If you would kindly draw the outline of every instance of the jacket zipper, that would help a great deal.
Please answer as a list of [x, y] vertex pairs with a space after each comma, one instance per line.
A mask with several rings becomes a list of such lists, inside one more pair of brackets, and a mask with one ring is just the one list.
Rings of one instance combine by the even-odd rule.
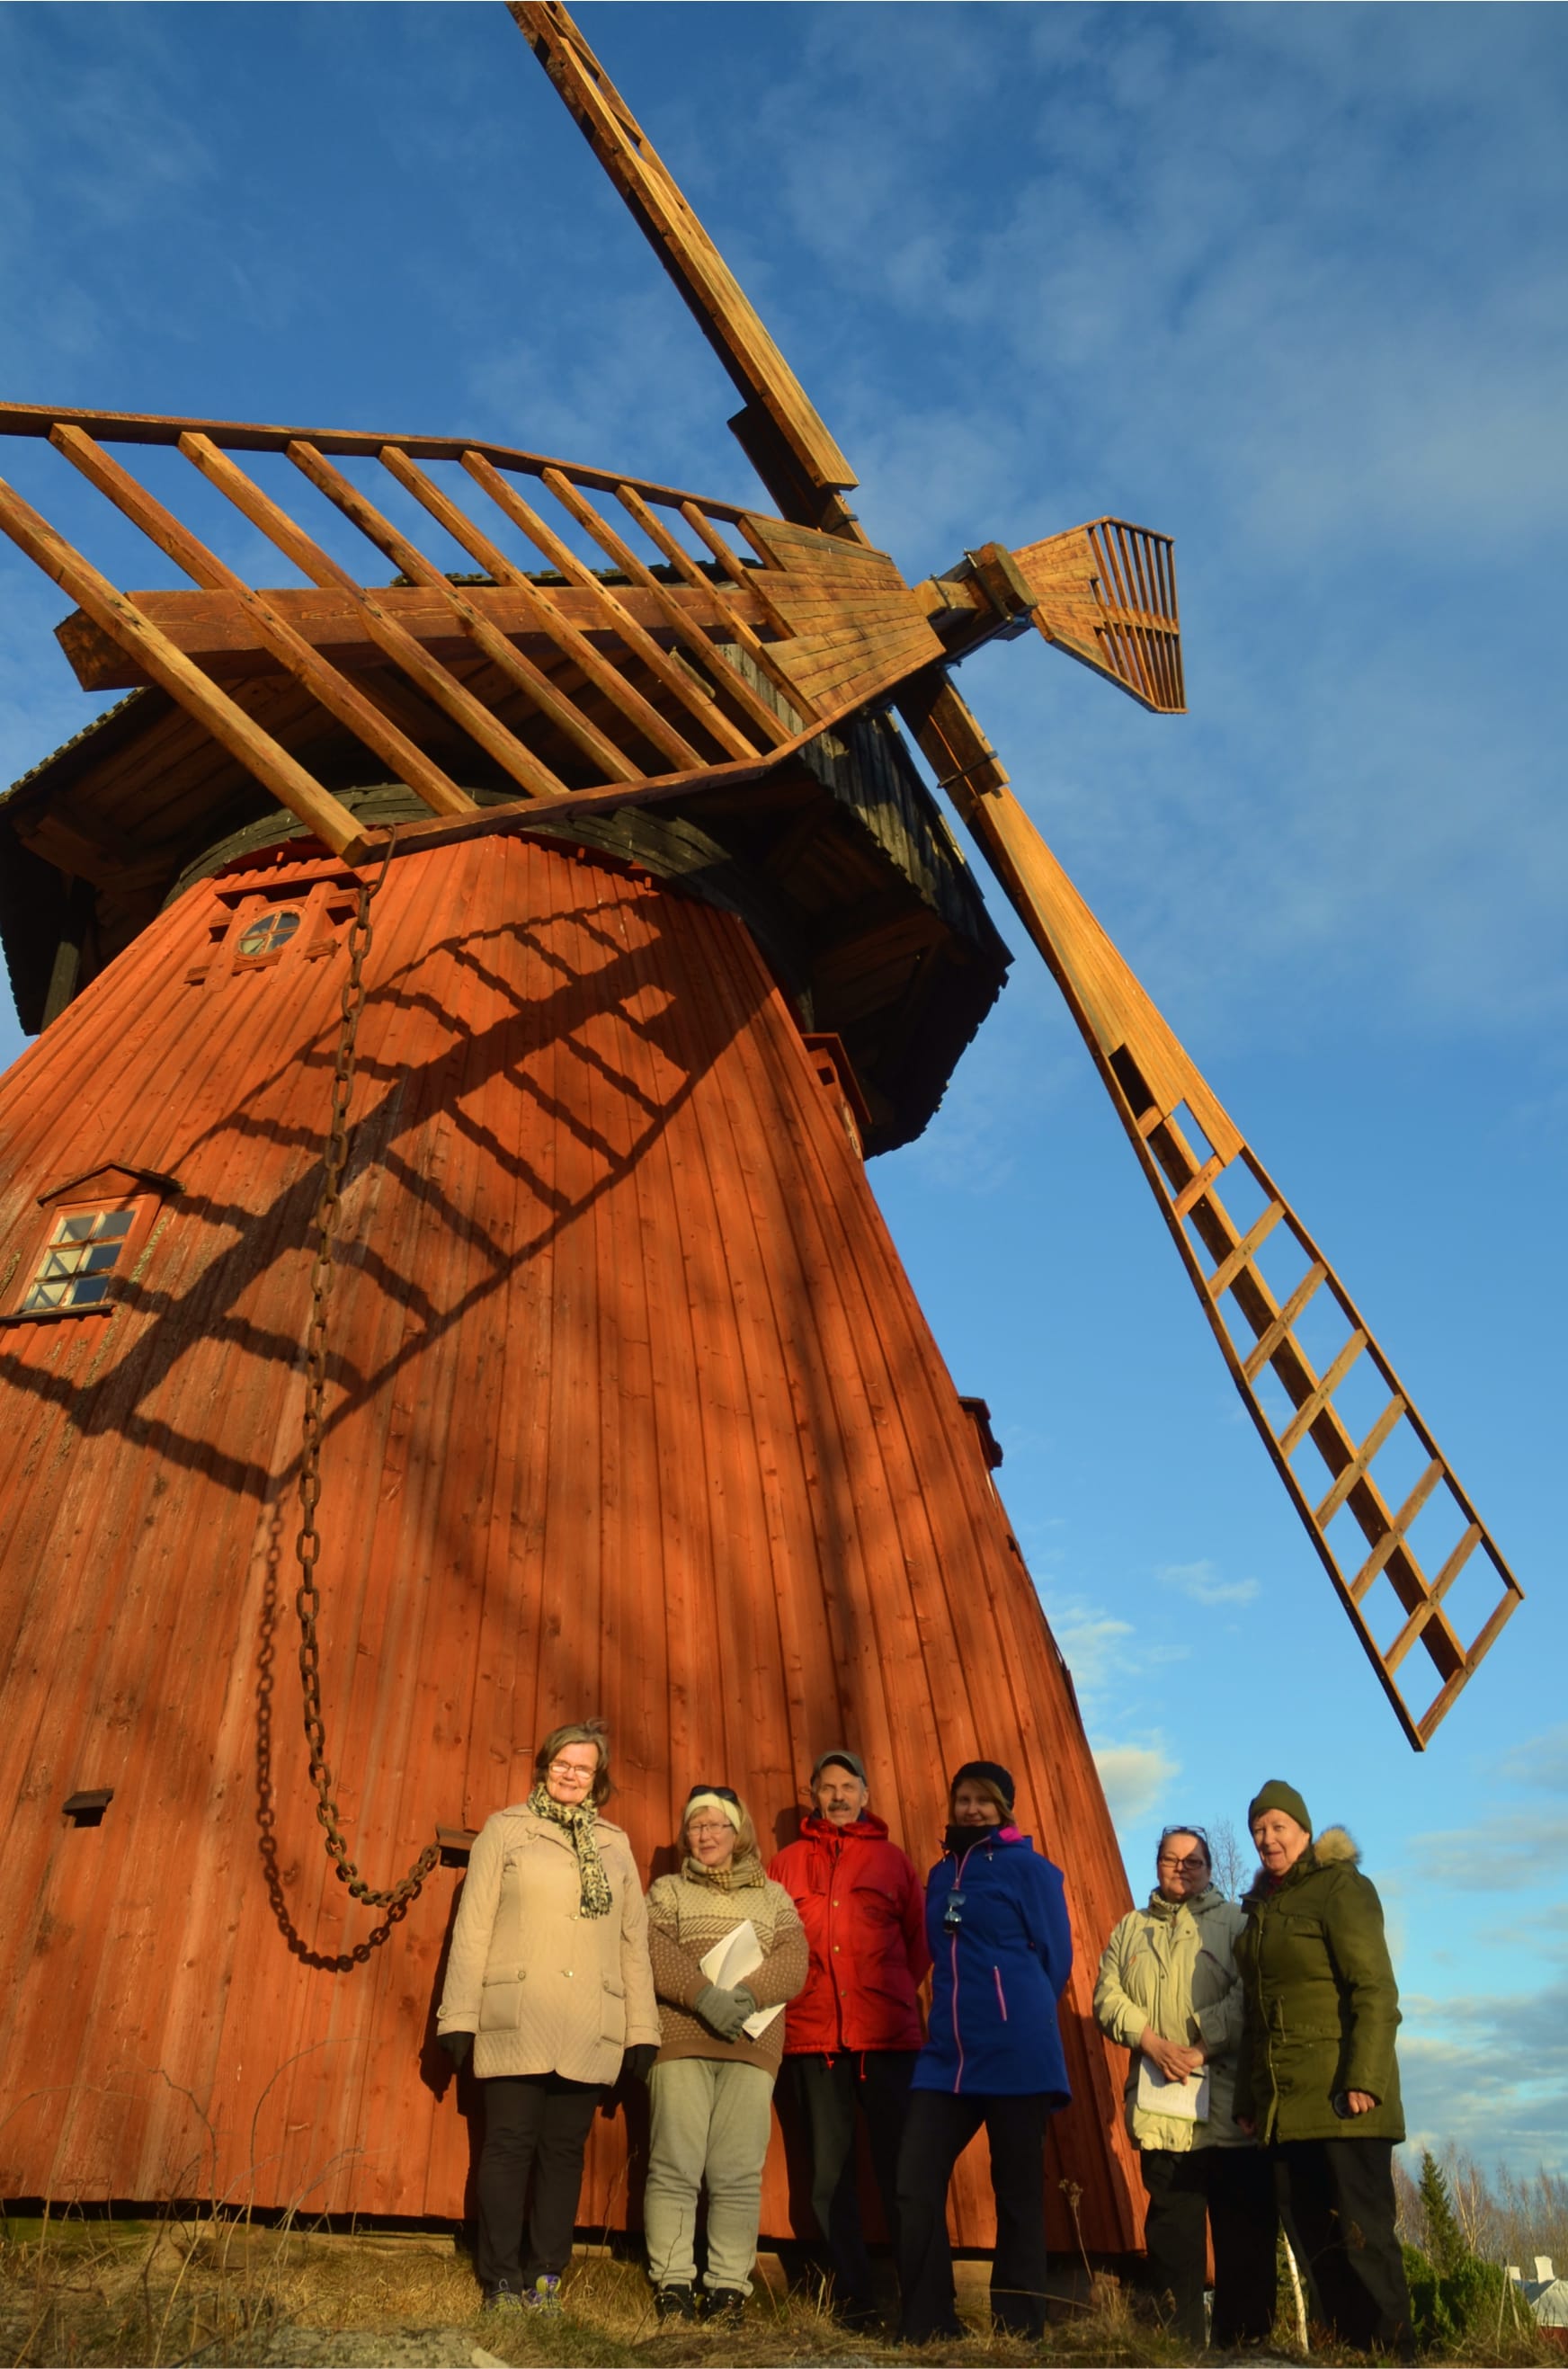
[[[957, 2053], [957, 2065], [954, 2085], [954, 2094], [960, 2092], [965, 2059], [958, 2019], [958, 1987], [957, 1931], [954, 1930], [951, 1940], [951, 1960], [953, 1981], [952, 2012], [955, 2042]], [[975, 1846], [971, 1846], [957, 1867], [953, 1888], [961, 1888], [964, 1881], [964, 1870]]]
[[1008, 2021], [1008, 2017], [1003, 1988], [999, 1967], [993, 1965], [993, 1975], [1001, 2015], [1003, 2022]]

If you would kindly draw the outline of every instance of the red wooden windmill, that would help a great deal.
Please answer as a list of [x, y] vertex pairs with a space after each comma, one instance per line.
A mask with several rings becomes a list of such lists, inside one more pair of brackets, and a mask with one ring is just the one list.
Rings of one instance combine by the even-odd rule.
[[[1066, 2021], [1076, 2101], [1053, 2134], [1093, 2248], [1136, 2239], [1114, 2074], [1087, 2016], [1093, 1960], [1127, 1889], [1075, 1702], [996, 1494], [985, 1410], [956, 1396], [881, 1223], [862, 1162], [919, 1132], [1000, 986], [1007, 956], [891, 713], [918, 742], [1059, 982], [1242, 1392], [1411, 1742], [1424, 1745], [1516, 1604], [1519, 1590], [1335, 1276], [1035, 831], [951, 678], [969, 651], [1029, 628], [1160, 713], [1184, 706], [1172, 550], [1162, 536], [1107, 519], [909, 586], [843, 506], [854, 475], [563, 9], [512, 10], [742, 392], [736, 430], [778, 515], [473, 441], [3, 406], [6, 434], [41, 436], [190, 579], [188, 591], [121, 592], [6, 487], [0, 524], [77, 604], [59, 635], [83, 684], [131, 694], [16, 786], [1, 808], [0, 927], [33, 1047], [5, 1081], [0, 1186], [4, 1715], [0, 1754], [16, 1908], [4, 1935], [6, 2187], [68, 2197], [178, 2194], [418, 2215], [460, 2210], [468, 2149], [429, 2046], [430, 2007], [464, 1832], [522, 1785], [517, 1759], [555, 1719], [600, 1710], [614, 1725], [624, 1815], [646, 1860], [692, 1777], [724, 1772], [771, 1816], [824, 1740], [862, 1744], [879, 1803], [918, 1858], [941, 1823], [943, 1771], [979, 1748], [1015, 1765], [1029, 1817], [1069, 1869], [1081, 1963]], [[321, 1684], [342, 1829], [377, 1871], [449, 1846], [406, 1916], [336, 1882], [319, 1848], [286, 1645], [302, 1470], [312, 1498], [319, 1458], [322, 1617], [304, 1656]], [[258, 590], [120, 457], [145, 444], [177, 448], [206, 506], [275, 546], [305, 589]], [[1473, 1637], [1450, 1625], [1450, 1586], [1471, 1556], [1491, 1562], [1496, 1604]], [[1387, 1384], [1387, 1409], [1357, 1439], [1334, 1394], [1359, 1359]], [[603, 2125], [586, 2210], [621, 2211], [619, 2123]], [[1422, 1478], [1395, 1504], [1377, 1468], [1402, 1433], [1420, 1444]], [[352, 572], [320, 540], [333, 511], [370, 546]], [[960, 2235], [988, 2237], [983, 2183], [960, 2190]], [[1314, 1364], [1300, 1328], [1328, 1309], [1334, 1346]], [[330, 1293], [312, 1223], [325, 1207], [335, 1241]], [[777, 2166], [763, 2226], [788, 2223]]]

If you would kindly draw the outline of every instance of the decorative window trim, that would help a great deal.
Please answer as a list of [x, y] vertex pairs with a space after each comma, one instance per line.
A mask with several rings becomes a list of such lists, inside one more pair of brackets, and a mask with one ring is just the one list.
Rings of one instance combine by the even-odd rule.
[[39, 1207], [47, 1207], [69, 1195], [78, 1195], [84, 1186], [100, 1186], [106, 1201], [115, 1198], [115, 1189], [108, 1180], [125, 1179], [119, 1195], [122, 1200], [151, 1193], [160, 1199], [180, 1196], [184, 1188], [178, 1179], [169, 1173], [116, 1163], [106, 1163], [74, 1174], [43, 1191], [38, 1197]]
[[[267, 971], [299, 960], [314, 960], [333, 956], [344, 943], [356, 904], [358, 882], [335, 865], [303, 877], [223, 878], [214, 884], [208, 946], [186, 972], [187, 982], [192, 985]], [[297, 911], [300, 922], [276, 947], [248, 956], [240, 951], [243, 941], [270, 912]]]

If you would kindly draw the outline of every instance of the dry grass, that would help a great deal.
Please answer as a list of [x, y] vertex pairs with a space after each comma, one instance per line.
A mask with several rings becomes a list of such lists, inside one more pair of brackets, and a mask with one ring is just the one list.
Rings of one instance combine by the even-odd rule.
[[235, 2366], [339, 2364], [339, 2369], [367, 2369], [373, 2363], [466, 2365], [478, 2357], [532, 2369], [555, 2364], [720, 2369], [726, 2364], [946, 2363], [1009, 2368], [1036, 2361], [1174, 2367], [1190, 2358], [1111, 2280], [1097, 2280], [1087, 2305], [1065, 2306], [1043, 2347], [991, 2336], [984, 2306], [984, 2265], [960, 2266], [962, 2315], [976, 2331], [967, 2341], [910, 2352], [844, 2331], [809, 2298], [785, 2293], [774, 2264], [773, 2285], [761, 2284], [739, 2330], [658, 2327], [641, 2269], [598, 2254], [579, 2255], [567, 2278], [566, 2310], [551, 2322], [481, 2314], [471, 2270], [448, 2241], [330, 2236], [172, 2219], [164, 2223], [9, 2222], [0, 2241], [0, 2358], [25, 2369], [56, 2363]]
[[[160, 2223], [7, 2222], [0, 2237], [0, 2360], [28, 2369], [52, 2364], [144, 2364], [153, 2369], [465, 2369], [492, 2361], [524, 2369], [718, 2369], [805, 2363], [985, 2363], [1000, 2369], [1033, 2363], [1175, 2369], [1192, 2358], [1114, 2278], [1095, 2278], [1080, 2304], [1062, 2304], [1039, 2346], [990, 2335], [984, 2307], [985, 2264], [960, 2265], [960, 2307], [972, 2337], [917, 2352], [844, 2332], [808, 2299], [784, 2293], [774, 2263], [738, 2331], [657, 2327], [642, 2271], [597, 2253], [579, 2255], [568, 2277], [566, 2311], [553, 2322], [481, 2315], [470, 2266], [443, 2238], [349, 2237], [174, 2218]], [[1542, 2342], [1505, 2338], [1448, 2354], [1463, 2364], [1562, 2363]], [[1323, 2363], [1349, 2363], [1358, 2356], [1331, 2349], [1313, 2354]]]

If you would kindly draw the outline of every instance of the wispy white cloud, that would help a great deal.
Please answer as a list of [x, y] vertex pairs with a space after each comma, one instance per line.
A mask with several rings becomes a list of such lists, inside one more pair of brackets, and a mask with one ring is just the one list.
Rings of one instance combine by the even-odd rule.
[[1402, 2090], [1412, 2146], [1437, 2146], [1450, 2139], [1491, 2160], [1505, 2160], [1520, 2174], [1568, 2169], [1568, 1980], [1559, 1980], [1535, 1991], [1435, 1998], [1407, 1995], [1401, 2000], [1405, 2020], [1399, 2044]]
[[1238, 1607], [1251, 1602], [1260, 1594], [1261, 1583], [1253, 1576], [1229, 1582], [1222, 1577], [1217, 1565], [1207, 1558], [1193, 1562], [1162, 1566], [1155, 1574], [1162, 1585], [1174, 1589], [1205, 1605]]
[[1093, 1756], [1114, 1823], [1119, 1829], [1149, 1816], [1179, 1772], [1180, 1765], [1160, 1743], [1136, 1744], [1094, 1745]]
[[1091, 1701], [1110, 1687], [1123, 1685], [1128, 1671], [1128, 1642], [1135, 1634], [1133, 1624], [1075, 1599], [1045, 1596], [1050, 1627], [1069, 1667], [1081, 1700]]
[[1563, 1724], [1516, 1744], [1502, 1759], [1497, 1773], [1502, 1781], [1516, 1786], [1549, 1789], [1568, 1794], [1568, 1724]]
[[[1460, 1826], [1415, 1834], [1409, 1846], [1416, 1882], [1452, 1893], [1527, 1893], [1539, 1890], [1558, 1891], [1568, 1870], [1568, 1818], [1563, 1815], [1562, 1796], [1568, 1788], [1568, 1724], [1560, 1723], [1516, 1740], [1489, 1770], [1475, 1818]], [[1522, 1911], [1511, 1922], [1516, 1930], [1529, 1926], [1536, 1945], [1568, 1932], [1560, 1901]], [[1508, 1791], [1527, 1796], [1523, 1801], [1498, 1798]], [[1551, 1797], [1546, 1803], [1528, 1797], [1543, 1793]]]

